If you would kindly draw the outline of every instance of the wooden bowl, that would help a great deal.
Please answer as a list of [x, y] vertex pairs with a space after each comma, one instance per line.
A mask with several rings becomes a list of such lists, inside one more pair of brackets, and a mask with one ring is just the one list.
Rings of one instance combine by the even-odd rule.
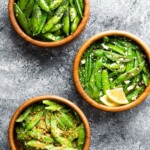
[[81, 58], [83, 54], [91, 44], [98, 40], [103, 38], [105, 36], [114, 36], [114, 35], [127, 37], [128, 38], [132, 40], [138, 44], [144, 51], [147, 56], [147, 57], [150, 62], [150, 50], [148, 46], [142, 41], [137, 37], [132, 34], [128, 33], [129, 32], [117, 31], [108, 31], [101, 33], [92, 37], [85, 42], [79, 50], [75, 58], [73, 72], [74, 82], [77, 89], [80, 94], [86, 102], [87, 102], [94, 107], [105, 111], [114, 112], [119, 112], [123, 111], [128, 110], [136, 106], [142, 102], [148, 95], [150, 91], [150, 81], [149, 84], [146, 88], [144, 92], [134, 101], [128, 104], [122, 106], [114, 107], [109, 107], [102, 104], [100, 104], [95, 101], [88, 96], [84, 90], [81, 84], [79, 79], [79, 75], [78, 72]]
[[74, 39], [82, 32], [85, 27], [89, 17], [90, 11], [90, 7], [89, 0], [84, 0], [84, 14], [83, 18], [80, 23], [77, 29], [74, 33], [59, 41], [55, 42], [46, 42], [34, 39], [25, 33], [20, 26], [17, 21], [15, 16], [14, 9], [14, 4], [16, 0], [9, 0], [8, 7], [8, 11], [11, 23], [12, 23], [12, 25], [18, 34], [24, 39], [30, 43], [40, 47], [44, 47], [46, 48], [51, 47], [55, 47], [60, 46], [66, 44], [70, 42]]
[[83, 150], [88, 150], [90, 145], [90, 135], [91, 137], [90, 131], [90, 127], [88, 122], [85, 116], [81, 110], [73, 103], [66, 99], [56, 96], [50, 96], [46, 95], [48, 96], [40, 96], [33, 98], [30, 99], [23, 103], [16, 111], [12, 117], [9, 125], [8, 136], [10, 147], [11, 150], [23, 150], [23, 148], [21, 144], [16, 138], [15, 131], [14, 133], [16, 120], [17, 119], [24, 109], [25, 109], [29, 106], [37, 102], [39, 102], [45, 100], [54, 100], [54, 101], [62, 103], [66, 105], [76, 112], [79, 116], [84, 124], [85, 129], [86, 133], [85, 145], [84, 146]]

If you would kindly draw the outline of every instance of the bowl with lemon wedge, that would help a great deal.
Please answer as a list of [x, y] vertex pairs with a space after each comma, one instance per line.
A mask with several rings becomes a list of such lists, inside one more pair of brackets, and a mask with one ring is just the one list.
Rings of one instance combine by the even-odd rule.
[[78, 52], [75, 58], [74, 65], [73, 76], [74, 74], [74, 82], [77, 89], [85, 101], [95, 107], [102, 110], [112, 112], [118, 112], [127, 110], [132, 108], [136, 106], [146, 99], [149, 93], [150, 89], [150, 71], [149, 66], [150, 54], [150, 50], [144, 42], [134, 35], [130, 33], [121, 31], [107, 31], [94, 36], [85, 42]]

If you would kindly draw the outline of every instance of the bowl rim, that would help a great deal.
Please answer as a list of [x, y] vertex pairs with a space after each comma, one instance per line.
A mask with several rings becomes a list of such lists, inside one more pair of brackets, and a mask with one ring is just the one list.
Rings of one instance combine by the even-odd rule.
[[8, 12], [11, 23], [16, 32], [25, 40], [30, 43], [37, 46], [45, 48], [57, 47], [68, 43], [70, 42], [77, 37], [78, 37], [85, 27], [88, 21], [90, 13], [90, 4], [89, 0], [84, 0], [84, 14], [82, 19], [78, 27], [74, 33], [59, 41], [53, 42], [48, 42], [37, 40], [31, 37], [24, 32], [21, 28], [16, 19], [14, 11], [14, 7], [13, 7], [15, 0], [9, 0], [8, 5]]
[[43, 100], [54, 100], [54, 101], [62, 103], [66, 105], [75, 111], [79, 116], [84, 124], [85, 129], [86, 133], [86, 137], [85, 144], [83, 150], [88, 150], [90, 146], [91, 135], [90, 126], [88, 121], [86, 117], [82, 111], [77, 105], [70, 101], [64, 98], [58, 96], [50, 95], [46, 95], [42, 96], [38, 96], [27, 100], [22, 104], [18, 107], [13, 115], [9, 124], [8, 135], [8, 139], [10, 147], [11, 150], [17, 150], [16, 145], [15, 147], [14, 132], [16, 120], [24, 109], [25, 109], [29, 106], [35, 103], [40, 102]]
[[98, 103], [88, 96], [82, 87], [82, 86], [79, 79], [78, 71], [80, 63], [81, 58], [83, 54], [92, 43], [104, 37], [105, 36], [115, 36], [113, 35], [119, 36], [123, 36], [128, 38], [132, 40], [138, 44], [146, 54], [149, 61], [150, 61], [150, 48], [140, 39], [136, 36], [130, 33], [125, 31], [115, 30], [108, 30], [110, 31], [105, 31], [95, 35], [88, 39], [81, 47], [78, 51], [74, 60], [73, 73], [74, 83], [77, 89], [77, 90], [84, 100], [94, 107], [101, 110], [109, 112], [119, 112], [123, 111], [128, 110], [138, 105], [143, 101], [145, 100], [145, 99], [148, 95], [150, 91], [150, 81], [144, 92], [134, 101], [126, 105], [121, 106], [117, 107], [109, 107]]

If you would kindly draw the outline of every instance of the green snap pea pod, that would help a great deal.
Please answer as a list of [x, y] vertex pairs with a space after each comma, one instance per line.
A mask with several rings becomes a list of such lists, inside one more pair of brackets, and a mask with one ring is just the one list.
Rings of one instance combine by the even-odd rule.
[[94, 54], [93, 52], [94, 56], [99, 57], [103, 57], [104, 55], [104, 51], [102, 50], [94, 50]]
[[118, 69], [123, 66], [125, 65], [122, 64], [112, 63], [111, 65], [110, 63], [110, 68], [114, 69]]
[[57, 111], [62, 109], [64, 106], [57, 103], [53, 101], [47, 100], [43, 100], [43, 102], [42, 103], [47, 105], [49, 106], [45, 107], [45, 109], [53, 111]]
[[64, 0], [53, 0], [49, 5], [50, 10], [54, 10], [60, 6], [63, 1]]
[[138, 46], [131, 42], [127, 39], [123, 38], [125, 39], [118, 38], [114, 39], [122, 45], [128, 48], [132, 48], [130, 49], [134, 50], [138, 49]]
[[30, 0], [18, 0], [17, 4], [19, 8], [23, 11], [24, 11], [29, 1]]
[[79, 16], [75, 16], [77, 17], [75, 18], [71, 25], [71, 34], [73, 34], [76, 30], [77, 29], [81, 19]]
[[45, 134], [45, 136], [42, 132], [41, 134], [38, 129], [36, 129], [32, 131], [28, 131], [29, 137], [30, 135], [33, 139], [38, 140], [41, 142], [48, 143], [49, 144], [54, 143], [54, 139], [50, 137], [50, 136]]
[[39, 28], [41, 24], [42, 16], [42, 12], [39, 6], [35, 3], [34, 8], [33, 6], [33, 11], [32, 16], [30, 20], [30, 26], [32, 30], [33, 34], [33, 36], [37, 35]]
[[87, 57], [85, 63], [85, 83], [89, 82], [88, 81], [88, 71], [89, 61], [89, 57]]
[[79, 135], [78, 140], [78, 149], [81, 150], [83, 149], [84, 144], [86, 135], [85, 132], [84, 128], [80, 128], [80, 130], [78, 132]]
[[68, 9], [69, 1], [68, 0], [64, 0], [64, 1], [61, 5], [57, 10], [55, 14], [45, 25], [42, 31], [42, 33], [46, 33], [48, 31], [52, 28], [54, 27], [54, 25], [58, 23], [61, 19], [64, 14], [64, 12]]
[[42, 34], [42, 36], [43, 37], [47, 40], [56, 41], [58, 41], [64, 38], [64, 36], [54, 36], [54, 34], [50, 33], [46, 33]]
[[59, 128], [64, 131], [66, 131], [66, 127], [64, 123], [59, 119], [59, 115], [60, 117], [59, 113], [57, 114], [56, 115], [57, 123]]
[[36, 1], [40, 8], [46, 12], [49, 12], [49, 7], [45, 1], [46, 0], [36, 0]]
[[55, 25], [49, 32], [53, 32], [57, 31], [63, 27], [63, 24], [59, 23]]
[[85, 129], [84, 128], [82, 123], [81, 125], [79, 125], [76, 129], [71, 132], [72, 133], [68, 135], [67, 139], [68, 139], [72, 142], [73, 141], [79, 137], [79, 132], [81, 129]]
[[114, 61], [123, 62], [127, 62], [131, 61], [131, 59], [127, 57], [123, 56], [119, 54], [113, 53], [114, 52], [103, 51], [106, 57], [111, 60]]
[[109, 41], [113, 44], [118, 46], [116, 47], [118, 47], [124, 51], [125, 53], [128, 49], [128, 48], [119, 43], [118, 40], [114, 39], [110, 39]]
[[27, 18], [29, 18], [33, 10], [35, 0], [34, 2], [34, 0], [30, 0], [26, 7], [24, 11], [24, 13]]
[[102, 73], [102, 83], [103, 91], [106, 95], [106, 90], [109, 90], [110, 88], [109, 79], [107, 70], [103, 70]]
[[62, 109], [64, 107], [59, 105], [58, 105], [55, 105], [46, 107], [44, 108], [51, 111], [58, 111]]
[[80, 0], [74, 0], [75, 5], [77, 9], [78, 13], [81, 18], [83, 18], [83, 13], [80, 2], [78, 1]]
[[110, 85], [111, 89], [114, 89], [115, 85], [114, 81], [112, 80], [110, 80]]
[[92, 70], [92, 54], [90, 54], [89, 57], [88, 61], [89, 60], [87, 71], [87, 80], [89, 81], [91, 76]]
[[149, 80], [149, 78], [147, 74], [143, 73], [142, 74], [142, 78], [145, 85], [146, 86], [148, 86]]
[[96, 87], [100, 90], [102, 86], [101, 83], [102, 78], [101, 80], [102, 76], [102, 75], [100, 71], [96, 73], [95, 76], [95, 81]]
[[28, 107], [19, 117], [16, 121], [17, 122], [21, 122], [25, 120], [31, 112], [32, 111], [32, 107]]
[[29, 27], [28, 21], [24, 14], [21, 10], [16, 3], [14, 3], [14, 7], [15, 13], [17, 20], [21, 26], [28, 35], [32, 35], [32, 34]]
[[72, 23], [77, 16], [77, 11], [75, 7], [74, 6], [70, 6], [70, 19]]
[[28, 148], [34, 148], [44, 150], [49, 150], [54, 147], [54, 146], [50, 144], [50, 145], [44, 143], [39, 141], [33, 140], [25, 142], [25, 146]]
[[37, 35], [38, 34], [40, 34], [45, 24], [47, 17], [47, 13], [46, 12], [42, 12], [42, 14], [41, 23], [39, 27]]
[[116, 45], [109, 44], [105, 44], [107, 47], [113, 51], [123, 55], [125, 54], [123, 50]]
[[85, 52], [83, 56], [83, 59], [87, 58], [92, 52], [95, 44], [92, 44]]
[[57, 118], [55, 114], [52, 114], [50, 119], [51, 125], [51, 132], [54, 138], [55, 137], [60, 137], [62, 134], [63, 133], [62, 130], [61, 131], [58, 127], [58, 126], [57, 122], [58, 124]]
[[84, 11], [84, 0], [79, 0], [82, 12]]
[[15, 128], [17, 135], [17, 139], [22, 141], [26, 140], [30, 140], [31, 139], [29, 135], [26, 133], [22, 127], [17, 127]]
[[138, 88], [128, 95], [127, 96], [128, 101], [131, 102], [136, 99], [139, 95], [140, 94], [144, 91], [145, 87], [143, 86]]
[[75, 127], [75, 123], [72, 117], [68, 114], [62, 112], [59, 119], [60, 119], [63, 124], [66, 125], [67, 128], [74, 128]]
[[[145, 60], [143, 56], [143, 54], [140, 50], [136, 50], [137, 58], [138, 58], [138, 62], [141, 63], [142, 61], [146, 61]], [[146, 64], [143, 69], [143, 70], [145, 74], [149, 75], [149, 69], [148, 71]]]
[[99, 90], [100, 90], [102, 86], [101, 84], [101, 80], [102, 76], [101, 78], [102, 74], [101, 76], [101, 70], [100, 70], [102, 67], [102, 63], [103, 59], [99, 59], [101, 60], [97, 60], [95, 64], [95, 74], [94, 72], [95, 80], [95, 84], [98, 89]]
[[48, 110], [46, 110], [45, 117], [45, 123], [48, 130], [50, 129], [50, 116], [51, 118], [50, 111]]
[[62, 23], [64, 24], [63, 28], [62, 28], [64, 33], [68, 36], [70, 31], [70, 21], [69, 8], [68, 8], [64, 15], [62, 19]]
[[27, 131], [32, 129], [40, 120], [44, 112], [44, 110], [42, 110], [36, 114], [33, 118], [32, 121], [27, 124], [25, 130]]
[[111, 66], [111, 65], [104, 63], [103, 62], [103, 66], [107, 68], [109, 70], [113, 72], [119, 73], [117, 72], [124, 72], [126, 68], [123, 64], [118, 70], [117, 70], [112, 67]]
[[[126, 68], [126, 72], [127, 72], [133, 69], [134, 65], [134, 60], [131, 60], [131, 61], [127, 63]], [[129, 48], [128, 51], [128, 57], [132, 59], [134, 57], [132, 49]]]
[[63, 137], [56, 137], [55, 140], [62, 145], [69, 147], [72, 147], [72, 145], [71, 141]]
[[54, 101], [50, 100], [43, 100], [42, 103], [46, 105], [52, 106], [53, 105], [57, 105], [58, 103]]
[[139, 74], [143, 69], [144, 65], [144, 62], [142, 62], [142, 63], [137, 66], [139, 67], [136, 67], [131, 70], [127, 72], [126, 72], [118, 77], [115, 81], [116, 83], [120, 83], [124, 81], [132, 78]]
[[79, 76], [82, 86], [85, 87], [85, 78], [84, 73], [85, 75], [85, 69], [81, 67], [79, 69]]
[[61, 36], [63, 33], [61, 29], [59, 29], [59, 30], [54, 32], [53, 34], [56, 36]]

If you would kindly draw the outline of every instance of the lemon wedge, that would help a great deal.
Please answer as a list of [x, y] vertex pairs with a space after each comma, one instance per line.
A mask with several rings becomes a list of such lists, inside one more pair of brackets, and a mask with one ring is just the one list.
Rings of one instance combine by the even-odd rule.
[[106, 90], [106, 94], [109, 100], [110, 100], [115, 103], [122, 105], [124, 104], [128, 104], [129, 103], [123, 90], [123, 88], [117, 88], [110, 90]]
[[108, 98], [105, 94], [104, 96], [100, 98], [101, 102], [105, 105], [111, 107], [115, 107], [119, 105], [115, 103], [108, 99]]

